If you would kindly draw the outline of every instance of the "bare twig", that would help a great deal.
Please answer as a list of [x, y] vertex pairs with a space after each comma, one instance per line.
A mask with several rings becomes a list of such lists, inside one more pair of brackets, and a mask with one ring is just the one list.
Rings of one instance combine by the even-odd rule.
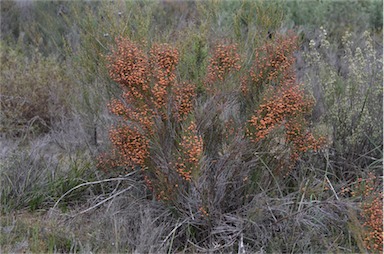
[[97, 207], [119, 195], [131, 189], [134, 186], [131, 186], [127, 188], [121, 191], [120, 191], [113, 195], [98, 203], [93, 206], [74, 215], [71, 216], [74, 217], [81, 214], [85, 213]]
[[328, 175], [325, 175], [325, 179], [326, 179], [334, 194], [337, 200], [339, 200], [339, 198], [335, 190], [328, 177], [326, 176]]
[[164, 240], [161, 245], [162, 247], [173, 234], [174, 236], [174, 232], [182, 225], [186, 222], [188, 218], [187, 218], [185, 219], [180, 223], [176, 224], [176, 226], [174, 228], [168, 235]]
[[73, 191], [77, 189], [85, 186], [97, 184], [107, 182], [118, 181], [131, 180], [126, 177], [133, 175], [135, 172], [135, 171], [128, 174], [123, 177], [113, 178], [96, 181], [83, 183], [76, 186], [72, 188], [62, 195], [56, 202], [52, 208], [51, 212], [52, 211], [55, 210], [55, 209], [61, 200], [66, 196]]

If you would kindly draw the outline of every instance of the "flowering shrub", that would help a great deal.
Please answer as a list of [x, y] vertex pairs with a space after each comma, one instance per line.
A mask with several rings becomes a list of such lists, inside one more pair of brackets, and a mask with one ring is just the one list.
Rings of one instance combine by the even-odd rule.
[[253, 142], [257, 143], [267, 138], [270, 133], [283, 127], [285, 134], [281, 138], [284, 150], [290, 153], [289, 157], [288, 170], [294, 166], [294, 162], [298, 160], [301, 154], [310, 150], [317, 150], [323, 145], [324, 141], [322, 138], [316, 140], [313, 135], [308, 129], [308, 125], [305, 116], [310, 114], [314, 104], [313, 100], [304, 92], [303, 86], [297, 83], [294, 67], [294, 58], [293, 54], [297, 47], [297, 37], [292, 35], [287, 37], [278, 36], [276, 41], [268, 42], [256, 51], [256, 57], [248, 77], [244, 78], [242, 84], [242, 92], [247, 99], [253, 101], [259, 101], [259, 105], [255, 112], [251, 117], [249, 121], [248, 135]]
[[196, 95], [195, 88], [192, 84], [190, 84], [183, 82], [184, 83], [179, 83], [175, 85], [174, 90], [174, 99], [172, 111], [177, 121], [181, 121], [186, 119], [189, 113], [192, 111], [193, 107], [193, 99], [194, 99]]
[[276, 41], [268, 42], [255, 51], [255, 60], [252, 68], [250, 72], [250, 75], [255, 86], [262, 86], [266, 83], [274, 81], [275, 82], [283, 81], [286, 83], [294, 82], [295, 78], [294, 65], [295, 59], [293, 56], [294, 51], [297, 50], [297, 37], [293, 35], [287, 37], [277, 36]]
[[366, 248], [371, 251], [376, 251], [382, 254], [383, 248], [383, 192], [373, 192], [372, 195], [371, 200], [367, 201], [363, 206], [363, 210], [362, 215], [365, 221], [363, 225], [366, 229], [364, 241]]
[[130, 127], [126, 125], [123, 125], [110, 130], [110, 138], [112, 143], [117, 149], [121, 164], [121, 166], [133, 167], [136, 166], [145, 166], [145, 161], [148, 157], [148, 139], [135, 127]]
[[[118, 167], [124, 171], [128, 171], [138, 168], [142, 169], [144, 179], [149, 189], [153, 191], [158, 199], [168, 200], [172, 195], [172, 188], [180, 184], [184, 181], [190, 181], [193, 166], [196, 170], [202, 151], [202, 141], [198, 133], [196, 125], [192, 121], [188, 127], [186, 121], [193, 107], [193, 101], [196, 95], [194, 85], [176, 80], [176, 69], [178, 62], [179, 54], [177, 50], [166, 44], [154, 44], [147, 54], [139, 46], [127, 39], [119, 38], [116, 42], [116, 47], [108, 57], [110, 77], [121, 86], [122, 93], [121, 98], [112, 100], [109, 106], [110, 112], [119, 117], [120, 123], [110, 130], [110, 138], [113, 148], [111, 152], [100, 157], [99, 166], [107, 170]], [[167, 150], [181, 152], [172, 166], [172, 157], [166, 165], [160, 163], [156, 154], [155, 144], [168, 145]], [[175, 139], [169, 141], [169, 137], [175, 135], [175, 131], [186, 128], [185, 132], [180, 136], [181, 141], [177, 145]]]
[[[207, 112], [198, 113], [195, 107], [196, 89], [194, 85], [177, 79], [178, 51], [167, 44], [154, 44], [147, 53], [133, 42], [123, 38], [116, 41], [117, 48], [108, 56], [110, 76], [122, 89], [121, 98], [113, 100], [109, 105], [110, 111], [121, 119], [119, 124], [110, 130], [110, 139], [114, 150], [101, 160], [101, 166], [108, 167], [114, 166], [129, 170], [140, 168], [145, 182], [157, 199], [180, 204], [180, 198], [189, 193], [199, 193], [195, 209], [200, 212], [202, 206], [207, 213], [215, 209], [206, 204], [210, 187], [203, 184], [212, 179], [219, 179], [217, 175], [212, 178], [212, 174], [224, 174], [216, 169], [219, 157], [230, 156], [235, 164], [241, 162], [241, 157], [249, 157], [248, 150], [237, 152], [234, 143], [241, 142], [266, 152], [272, 159], [269, 166], [276, 166], [276, 170], [285, 167], [290, 171], [303, 153], [320, 148], [323, 142], [310, 132], [306, 118], [314, 105], [313, 101], [304, 91], [302, 86], [296, 82], [293, 53], [297, 48], [297, 36], [277, 36], [275, 40], [268, 42], [256, 50], [256, 56], [249, 70], [242, 68], [236, 44], [221, 44], [215, 47], [208, 63], [206, 75], [203, 79], [207, 95], [199, 99], [208, 105], [212, 103], [212, 120]], [[237, 97], [249, 102], [246, 111], [250, 115], [240, 116], [239, 102], [233, 102], [233, 93], [239, 93]], [[238, 87], [228, 93], [222, 93], [222, 83], [238, 83]], [[268, 146], [272, 137], [280, 139], [283, 145], [273, 144]], [[248, 168], [239, 182], [244, 185], [243, 179], [248, 179]], [[242, 80], [235, 73], [242, 71]], [[232, 173], [224, 172], [231, 177], [235, 177]], [[223, 184], [212, 182], [213, 185]]]
[[182, 139], [179, 145], [180, 147], [180, 155], [177, 160], [178, 162], [176, 163], [177, 171], [185, 180], [190, 181], [192, 173], [198, 171], [199, 162], [202, 155], [203, 149], [203, 142], [202, 137], [198, 135], [196, 123], [192, 121], [188, 127], [186, 133], [182, 137]]
[[[214, 86], [215, 82], [223, 82], [225, 78], [227, 78], [231, 73], [235, 71], [239, 71], [241, 67], [240, 62], [240, 57], [237, 51], [237, 45], [234, 44], [230, 45], [225, 45], [221, 44], [216, 46], [213, 55], [209, 60], [208, 70], [206, 78], [206, 89], [211, 92], [214, 92], [215, 90]], [[220, 89], [220, 86], [216, 88], [216, 89]]]
[[362, 199], [361, 208], [361, 212], [360, 214], [363, 220], [363, 226], [365, 230], [363, 233], [363, 237], [364, 244], [367, 250], [375, 252], [382, 253], [383, 249], [383, 191], [376, 187], [380, 187], [383, 184], [378, 182], [376, 177], [373, 173], [369, 173], [367, 179], [358, 178], [357, 183], [352, 192], [352, 196], [356, 197], [360, 197]]
[[153, 101], [157, 110], [166, 109], [166, 105], [168, 105], [168, 96], [170, 88], [174, 85], [174, 83], [176, 76], [174, 72], [178, 61], [178, 50], [174, 49], [167, 45], [154, 45], [150, 51], [151, 67], [153, 82], [154, 83], [151, 90], [153, 97]]

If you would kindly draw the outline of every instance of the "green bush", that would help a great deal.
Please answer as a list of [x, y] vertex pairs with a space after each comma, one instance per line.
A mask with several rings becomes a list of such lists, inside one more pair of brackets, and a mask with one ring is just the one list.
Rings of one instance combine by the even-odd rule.
[[382, 146], [382, 138], [383, 132], [382, 125], [383, 121], [382, 98], [382, 84], [383, 72], [382, 57], [379, 53], [369, 32], [365, 32], [361, 38], [348, 32], [345, 33], [342, 39], [342, 49], [337, 49], [334, 45], [329, 43], [326, 30], [321, 29], [318, 37], [310, 41], [308, 51], [305, 56], [307, 66], [305, 79], [315, 89], [319, 99], [318, 106], [323, 107], [321, 120], [330, 128], [333, 147], [341, 157], [356, 159], [363, 155], [378, 158], [382, 155], [376, 148]]
[[373, 31], [376, 30], [382, 30], [382, 11], [383, 5], [382, 1], [373, 0], [365, 1], [359, 1], [357, 0], [349, 1], [347, 5], [345, 2], [327, 0], [323, 1], [319, 0], [314, 1], [296, 0], [284, 2], [285, 17], [285, 21], [299, 27], [307, 29], [315, 29], [321, 26], [327, 29], [334, 37], [333, 39], [341, 37], [345, 30], [354, 30], [354, 32], [361, 32], [365, 30]]
[[1, 106], [2, 124], [1, 131], [11, 136], [24, 134], [30, 132], [39, 133], [48, 131], [54, 122], [63, 117], [69, 112], [70, 108], [69, 99], [70, 99], [71, 83], [66, 72], [66, 67], [62, 64], [54, 57], [43, 57], [39, 52], [35, 52], [31, 57], [26, 56], [23, 52], [5, 45], [1, 44], [1, 56], [2, 67], [0, 72], [1, 92], [1, 96], [0, 100]]

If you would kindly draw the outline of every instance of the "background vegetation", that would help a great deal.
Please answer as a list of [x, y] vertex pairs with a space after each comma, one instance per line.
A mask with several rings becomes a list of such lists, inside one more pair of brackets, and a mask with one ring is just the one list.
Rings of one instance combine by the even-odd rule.
[[[183, 252], [352, 252], [382, 252], [383, 100], [382, 1], [175, 1], [117, 1], [105, 2], [83, 1], [7, 1], [1, 1], [0, 148], [1, 251], [8, 252]], [[135, 84], [125, 79], [131, 70], [124, 67], [137, 62], [137, 58], [142, 60], [151, 93], [139, 101], [128, 96]], [[128, 142], [134, 134], [149, 143]], [[132, 123], [140, 128], [133, 133]], [[292, 136], [293, 125], [297, 135]]]

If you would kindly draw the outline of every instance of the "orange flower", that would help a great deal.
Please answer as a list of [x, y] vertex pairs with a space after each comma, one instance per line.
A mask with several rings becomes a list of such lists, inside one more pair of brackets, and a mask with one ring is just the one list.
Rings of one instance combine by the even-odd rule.
[[364, 239], [363, 237], [365, 247], [369, 250], [377, 251], [382, 254], [383, 250], [383, 192], [380, 190], [375, 190], [377, 186], [383, 185], [377, 181], [376, 177], [371, 171], [368, 175], [367, 179], [358, 178], [357, 183], [355, 189], [352, 193], [353, 196], [360, 196], [362, 199], [362, 204], [361, 206], [362, 210], [360, 214], [362, 217], [364, 222], [363, 225], [365, 230], [363, 231]]
[[[179, 61], [179, 52], [167, 44], [154, 44], [147, 54], [136, 44], [125, 38], [117, 38], [116, 47], [107, 58], [109, 62], [108, 68], [111, 78], [121, 86], [122, 94], [119, 99], [112, 100], [108, 106], [110, 111], [121, 119], [120, 125], [110, 129], [110, 138], [113, 148], [108, 155], [102, 156], [99, 164], [100, 168], [112, 167], [123, 167], [126, 171], [136, 167], [141, 167], [145, 183], [154, 194], [156, 198], [166, 201], [172, 198], [172, 189], [179, 184], [179, 175], [186, 181], [191, 181], [191, 172], [196, 168], [202, 152], [202, 138], [197, 134], [196, 125], [192, 124], [186, 131], [180, 144], [182, 158], [175, 163], [176, 171], [170, 174], [168, 169], [158, 168], [154, 162], [150, 160], [150, 140], [164, 130], [161, 126], [169, 124], [169, 120], [179, 123], [187, 118], [188, 114], [193, 110], [193, 101], [196, 95], [194, 85], [176, 81], [176, 68]], [[162, 124], [157, 123], [162, 120]], [[175, 183], [175, 174], [177, 179]]]
[[308, 131], [308, 124], [304, 117], [311, 112], [314, 104], [313, 100], [306, 96], [300, 85], [295, 82], [296, 78], [293, 65], [295, 60], [293, 53], [297, 47], [296, 36], [283, 37], [279, 35], [277, 41], [273, 42], [269, 41], [256, 52], [256, 58], [250, 73], [251, 82], [245, 81], [242, 84], [243, 95], [252, 96], [251, 91], [263, 91], [260, 105], [248, 122], [249, 124], [248, 135], [253, 142], [258, 142], [268, 136], [272, 131], [281, 126], [285, 129], [285, 145], [290, 146], [290, 160], [288, 169], [293, 167], [295, 161], [299, 159], [300, 155], [310, 150], [317, 150], [325, 143], [323, 138], [316, 140], [312, 134]]
[[135, 166], [145, 166], [145, 161], [149, 155], [149, 140], [143, 135], [134, 127], [130, 127], [123, 125], [124, 126], [117, 127], [110, 130], [110, 139], [116, 150], [118, 154], [120, 159], [119, 164], [126, 167], [131, 168]]
[[157, 109], [163, 108], [167, 103], [171, 88], [174, 84], [176, 77], [175, 70], [179, 60], [179, 54], [177, 50], [166, 44], [159, 45], [155, 44], [152, 48], [150, 52], [151, 67], [153, 78], [155, 83], [152, 88], [152, 94], [155, 101], [154, 102]]
[[206, 79], [206, 84], [208, 89], [211, 89], [213, 84], [218, 81], [222, 81], [232, 72], [236, 70], [240, 70], [241, 67], [239, 63], [240, 61], [240, 57], [237, 52], [237, 45], [235, 44], [229, 45], [225, 45], [221, 44], [216, 46], [213, 56], [210, 59], [208, 67], [208, 71]]
[[185, 83], [180, 83], [182, 84], [177, 84], [174, 89], [174, 95], [173, 112], [177, 121], [180, 121], [185, 120], [187, 115], [192, 111], [193, 107], [193, 101], [196, 96], [195, 88], [193, 85]]
[[110, 62], [108, 66], [110, 77], [121, 86], [121, 88], [131, 95], [134, 98], [138, 98], [143, 99], [145, 93], [149, 90], [148, 75], [147, 77], [148, 67], [149, 67], [147, 58], [142, 50], [141, 50], [133, 43], [129, 40], [124, 38], [117, 38], [116, 40], [117, 48], [112, 50], [112, 53], [106, 59]]
[[196, 124], [192, 121], [188, 127], [186, 133], [182, 137], [182, 139], [179, 145], [180, 149], [181, 155], [177, 158], [176, 169], [180, 176], [187, 181], [191, 181], [191, 176], [193, 171], [198, 169], [200, 159], [202, 155], [203, 151], [203, 141], [201, 136], [197, 134], [197, 128]]

